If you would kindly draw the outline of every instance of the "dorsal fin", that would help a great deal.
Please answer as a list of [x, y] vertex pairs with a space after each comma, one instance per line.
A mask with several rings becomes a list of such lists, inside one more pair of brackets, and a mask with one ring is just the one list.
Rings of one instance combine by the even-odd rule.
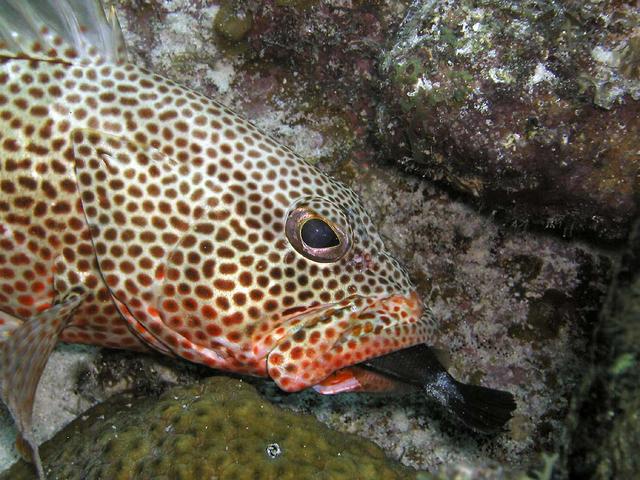
[[106, 15], [100, 0], [3, 0], [0, 9], [0, 57], [21, 58], [69, 63], [84, 62], [102, 62], [121, 63], [126, 61], [126, 52], [122, 33], [113, 7], [109, 8]]

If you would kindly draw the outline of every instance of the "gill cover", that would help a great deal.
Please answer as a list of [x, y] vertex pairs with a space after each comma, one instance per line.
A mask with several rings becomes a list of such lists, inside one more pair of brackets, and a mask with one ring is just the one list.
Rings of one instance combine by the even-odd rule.
[[77, 183], [84, 213], [89, 227], [100, 271], [116, 305], [134, 333], [150, 346], [164, 353], [173, 353], [193, 361], [215, 367], [220, 366], [222, 359], [214, 351], [196, 345], [169, 324], [163, 303], [166, 281], [176, 284], [189, 281], [187, 266], [175, 258], [188, 234], [199, 231], [200, 225], [207, 224], [207, 216], [220, 214], [218, 209], [208, 207], [204, 187], [190, 188], [198, 182], [190, 165], [177, 163], [153, 147], [132, 142], [127, 139], [88, 129], [77, 129], [72, 135]]

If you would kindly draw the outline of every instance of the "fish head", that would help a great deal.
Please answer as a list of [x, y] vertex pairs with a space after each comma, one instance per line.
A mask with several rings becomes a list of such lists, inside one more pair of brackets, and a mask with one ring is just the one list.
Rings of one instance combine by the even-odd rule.
[[[247, 192], [246, 183], [240, 190], [230, 185], [230, 189], [243, 195], [222, 194], [213, 211], [222, 210], [215, 223], [198, 228], [198, 221], [174, 248], [165, 280], [173, 283], [165, 292], [170, 293], [169, 304], [164, 299], [158, 310], [166, 315], [177, 304], [181, 311], [164, 317], [165, 323], [196, 343], [224, 353], [231, 358], [225, 368], [269, 375], [283, 390], [296, 391], [315, 385], [338, 369], [424, 341], [426, 337], [426, 320], [423, 316], [423, 305], [405, 269], [385, 248], [381, 237], [361, 201], [352, 190], [299, 159], [298, 171], [289, 178], [284, 170], [280, 172], [289, 182], [277, 182], [279, 188], [266, 195]], [[297, 183], [294, 179], [309, 176], [305, 183]]]
[[284, 280], [284, 292], [289, 292], [293, 302], [282, 302], [272, 315], [258, 322], [252, 332], [251, 343], [252, 353], [259, 358], [266, 358], [267, 373], [284, 390], [297, 391], [317, 384], [335, 371], [377, 356], [422, 342], [426, 337], [428, 319], [423, 317], [424, 308], [406, 270], [386, 249], [381, 237], [358, 196], [344, 185], [321, 174], [324, 186], [317, 189], [322, 193], [292, 199], [283, 219], [283, 227], [274, 246], [282, 252], [280, 266], [270, 266], [270, 273]]
[[250, 124], [241, 123], [228, 112], [229, 133], [223, 129], [222, 136], [237, 139], [241, 133], [245, 143], [195, 145], [189, 149], [204, 154], [188, 160], [173, 159], [167, 152], [120, 138], [114, 138], [93, 132], [79, 132], [74, 138], [78, 184], [101, 273], [113, 300], [132, 330], [155, 349], [223, 370], [269, 376], [284, 390], [293, 391], [316, 385], [336, 370], [425, 341], [430, 321], [405, 269], [388, 253], [365, 207], [353, 191], [263, 135]]

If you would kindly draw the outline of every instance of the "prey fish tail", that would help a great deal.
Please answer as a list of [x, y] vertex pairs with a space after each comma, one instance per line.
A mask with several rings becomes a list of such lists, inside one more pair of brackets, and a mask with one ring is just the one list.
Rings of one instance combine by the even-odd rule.
[[469, 428], [484, 433], [492, 433], [502, 429], [511, 416], [516, 407], [515, 398], [508, 392], [459, 382], [448, 373], [432, 349], [425, 345], [416, 345], [384, 356], [368, 360], [356, 367], [352, 367], [336, 372], [319, 385], [314, 388], [322, 393], [336, 393], [341, 391], [388, 392], [403, 391], [410, 387], [418, 389], [440, 404]]

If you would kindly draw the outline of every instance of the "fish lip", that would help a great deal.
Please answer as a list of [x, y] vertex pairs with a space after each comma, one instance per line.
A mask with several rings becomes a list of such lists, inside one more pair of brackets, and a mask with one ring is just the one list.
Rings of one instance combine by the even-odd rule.
[[[396, 302], [405, 303], [410, 307], [411, 313], [403, 318], [396, 318], [384, 327], [390, 327], [414, 320], [410, 323], [419, 322], [424, 310], [424, 306], [416, 291], [413, 291], [408, 294], [394, 294], [383, 297], [379, 297], [373, 304], [359, 310], [352, 310], [353, 313], [358, 312], [358, 316], [371, 311], [374, 316], [372, 319], [379, 320], [383, 313], [380, 312], [380, 309], [390, 308]], [[342, 332], [339, 340], [342, 340], [353, 334], [359, 325], [355, 324], [350, 328]]]
[[407, 294], [397, 293], [379, 297], [365, 296], [356, 294], [346, 297], [342, 300], [334, 302], [314, 305], [309, 305], [306, 310], [287, 317], [282, 317], [282, 320], [287, 321], [300, 319], [322, 310], [327, 310], [331, 308], [345, 308], [350, 305], [353, 313], [358, 312], [362, 312], [371, 308], [371, 304], [361, 308], [354, 308], [354, 301], [359, 298], [369, 300], [374, 299], [374, 304], [383, 304], [397, 298], [405, 298], [417, 303], [416, 310], [419, 312], [414, 316], [419, 319], [424, 311], [424, 306], [416, 291], [412, 291]]
[[[353, 309], [353, 301], [358, 298], [370, 299], [374, 297], [367, 297], [355, 295], [352, 295], [342, 300], [329, 303], [319, 303], [315, 305], [311, 304], [298, 307], [299, 308], [304, 308], [304, 310], [290, 315], [284, 315], [278, 319], [277, 327], [272, 330], [277, 330], [278, 327], [286, 327], [287, 325], [297, 321], [300, 329], [304, 327], [304, 320], [319, 312], [330, 310], [332, 308], [345, 308], [350, 305], [354, 313], [359, 311], [362, 312], [365, 308], [357, 309]], [[374, 302], [379, 303], [384, 302], [393, 297], [404, 296], [401, 294], [394, 294], [376, 298]], [[407, 297], [411, 296], [416, 292], [411, 292]], [[275, 343], [277, 343], [281, 338], [280, 336]]]
[[[397, 293], [379, 297], [367, 297], [356, 295], [352, 295], [336, 302], [327, 303], [310, 306], [304, 311], [290, 316], [281, 318], [282, 324], [288, 324], [297, 321], [299, 326], [295, 331], [305, 327], [305, 319], [311, 317], [319, 312], [328, 311], [334, 308], [338, 309], [351, 308], [351, 312], [361, 314], [373, 308], [373, 305], [384, 305], [386, 303], [399, 298], [408, 300], [416, 303], [415, 310], [418, 312], [410, 316], [419, 322], [425, 310], [423, 303], [416, 291], [412, 291], [407, 294]], [[356, 308], [355, 301], [360, 298], [367, 300], [371, 300], [375, 298], [372, 305], [366, 305], [361, 308]], [[336, 340], [336, 344], [353, 332], [357, 325], [353, 325], [353, 327], [344, 330]], [[395, 323], [399, 323], [398, 319]]]
[[308, 310], [294, 315], [287, 319], [286, 323], [271, 331], [273, 341], [268, 348], [263, 344], [260, 353], [265, 353], [267, 373], [284, 391], [297, 391], [319, 384], [335, 371], [424, 341], [419, 324], [423, 309], [423, 305], [415, 291], [396, 293], [376, 298], [353, 295], [340, 301], [315, 306]]

